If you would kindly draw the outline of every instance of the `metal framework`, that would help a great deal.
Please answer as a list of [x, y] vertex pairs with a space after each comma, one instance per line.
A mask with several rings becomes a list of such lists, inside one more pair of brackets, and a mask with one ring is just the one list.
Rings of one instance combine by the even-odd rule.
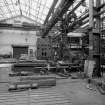
[[48, 15], [48, 12], [50, 17], [50, 13], [51, 9], [50, 11], [51, 5], [52, 5], [54, 0], [0, 0], [0, 21], [5, 20], [3, 19], [7, 20], [6, 19], [14, 17], [18, 15], [25, 16], [37, 22], [38, 23], [43, 24], [46, 18], [46, 15], [48, 19], [47, 13]]
[[44, 23], [45, 24], [48, 22], [49, 18], [54, 11], [54, 9], [58, 1], [59, 0], [54, 0], [54, 1], [51, 7], [45, 20]]
[[30, 31], [37, 31], [41, 30], [41, 27], [36, 25], [37, 26], [33, 25], [29, 25], [31, 24], [26, 25], [24, 24], [20, 26], [12, 24], [4, 23], [0, 23], [0, 29], [13, 29], [17, 30]]
[[[76, 20], [71, 23], [69, 23], [68, 30], [68, 32], [72, 31], [76, 28], [75, 27], [77, 24], [79, 25], [78, 28], [81, 27], [81, 26], [86, 24], [89, 23], [89, 11], [87, 12], [82, 16], [78, 17]], [[60, 10], [57, 10], [53, 15], [52, 17], [45, 26], [44, 30], [42, 34], [42, 37], [45, 37], [54, 25], [56, 24], [60, 17], [59, 18]], [[93, 14], [95, 19], [97, 17], [100, 15], [100, 16], [105, 13], [105, 12], [104, 8], [103, 10], [101, 10], [104, 6], [105, 8], [105, 3], [101, 3], [99, 6], [94, 8], [95, 11], [98, 11]], [[65, 19], [66, 21], [72, 13], [73, 14], [82, 4], [85, 0], [80, 0], [78, 4], [77, 2], [77, 6], [76, 4], [75, 7], [73, 7], [70, 11], [69, 9], [69, 13], [67, 10], [66, 8], [66, 12], [67, 16], [66, 14]], [[101, 20], [104, 19], [105, 16], [101, 18]], [[61, 18], [64, 14], [64, 12], [62, 12], [62, 15]], [[79, 24], [77, 23], [81, 22], [81, 24]], [[71, 3], [72, 6], [74, 3]], [[62, 5], [62, 7], [61, 10], [63, 7]]]
[[63, 0], [62, 1], [59, 6], [57, 10], [55, 12], [52, 17], [49, 21], [45, 26], [44, 30], [42, 34], [42, 37], [45, 37], [51, 29], [58, 21], [67, 11], [69, 8], [74, 2], [74, 0], [65, 0], [67, 1]]
[[[42, 35], [42, 37], [46, 36], [51, 29], [59, 20], [65, 13], [65, 19], [69, 18], [69, 15], [73, 14], [82, 4], [85, 0], [65, 0], [67, 1], [63, 0], [61, 1], [59, 7], [56, 7], [58, 0], [15, 0], [17, 1], [11, 0], [0, 0], [0, 22], [4, 22], [6, 20], [11, 19], [18, 16], [22, 16], [26, 18], [31, 20], [36, 23], [44, 23], [45, 26]], [[69, 24], [68, 29], [69, 30], [68, 32], [72, 31], [76, 28], [72, 28], [78, 25], [76, 24], [82, 21], [82, 24], [79, 25], [78, 28], [83, 25], [89, 23], [89, 14], [87, 11], [86, 13], [77, 18], [76, 20]], [[94, 10], [99, 11], [93, 15], [95, 17], [99, 16], [104, 15], [105, 11], [103, 8], [104, 6], [105, 8], [105, 2], [102, 3]], [[105, 18], [105, 16], [101, 17], [102, 22]], [[77, 1], [78, 1], [74, 7], [73, 4]], [[47, 3], [51, 2], [50, 5]], [[53, 16], [52, 14], [53, 12]], [[56, 8], [58, 9], [55, 9]], [[88, 20], [85, 20], [86, 19]]]
[[[75, 28], [73, 29], [73, 27], [75, 27], [77, 25], [78, 22], [82, 21], [82, 24], [77, 27], [76, 28], [80, 28], [82, 25], [89, 23], [89, 12], [87, 12], [86, 14], [84, 14], [84, 16], [81, 16], [77, 18], [77, 20], [76, 20], [72, 24], [70, 24], [70, 26], [68, 28], [69, 31], [68, 32], [75, 30]], [[97, 18], [99, 16], [103, 15], [105, 13], [105, 10], [100, 11], [102, 9], [105, 7], [105, 3], [98, 6], [98, 7], [95, 8], [96, 11], [97, 11], [97, 13], [96, 12], [93, 14], [94, 18]], [[100, 18], [100, 20], [104, 20], [105, 19], [105, 16], [103, 16], [102, 18]], [[86, 21], [83, 20], [87, 19]], [[99, 11], [99, 12], [98, 11]], [[88, 19], [87, 18], [88, 18]], [[72, 29], [72, 30], [71, 29]]]

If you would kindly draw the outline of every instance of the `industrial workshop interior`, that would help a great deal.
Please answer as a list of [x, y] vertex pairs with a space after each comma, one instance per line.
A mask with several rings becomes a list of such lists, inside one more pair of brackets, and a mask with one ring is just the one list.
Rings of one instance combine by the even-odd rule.
[[105, 105], [105, 0], [0, 0], [0, 105]]

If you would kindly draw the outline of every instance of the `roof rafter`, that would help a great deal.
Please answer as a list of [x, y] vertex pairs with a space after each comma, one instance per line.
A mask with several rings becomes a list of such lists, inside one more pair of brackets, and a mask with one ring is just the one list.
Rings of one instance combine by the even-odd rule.
[[[46, 1], [41, 0], [14, 0], [16, 1], [12, 0], [1, 0], [0, 3], [0, 17], [1, 17], [0, 19], [2, 19], [1, 21], [6, 19], [7, 17], [7, 19], [18, 15], [23, 15], [23, 14], [29, 18], [31, 18], [36, 21], [41, 23], [42, 24], [43, 24], [48, 12], [48, 11], [50, 8], [53, 1], [54, 0], [44, 0]], [[39, 6], [39, 8], [36, 7]], [[27, 2], [29, 1], [29, 3]]]
[[[30, 17], [31, 16], [36, 18], [36, 16], [30, 13]], [[43, 19], [39, 18], [38, 19], [45, 21]], [[27, 14], [27, 12], [23, 10], [23, 12], [25, 12]], [[23, 14], [22, 13], [22, 15], [23, 15]], [[26, 15], [26, 16], [27, 16], [28, 15]]]
[[5, 0], [3, 0], [5, 4], [5, 5], [7, 8], [7, 9], [11, 15], [12, 16], [13, 16], [8, 4], [9, 3]]
[[12, 19], [22, 16], [20, 15], [16, 15], [18, 16], [11, 17], [4, 19], [0, 20], [0, 22], [4, 22], [9, 20]]
[[4, 15], [5, 15], [2, 9], [1, 10], [1, 6], [0, 9], [2, 13], [1, 15], [5, 18]]
[[24, 15], [21, 16], [27, 19], [36, 23], [37, 24], [41, 24], [39, 23], [35, 20], [31, 18]]
[[16, 10], [13, 3], [13, 0], [11, 0], [12, 5], [15, 11], [15, 15], [16, 14]]
[[38, 19], [38, 15], [40, 10], [41, 2], [41, 0], [38, 0], [39, 3], [37, 4], [39, 4], [37, 8], [38, 8], [37, 18], [35, 19]]
[[[30, 10], [37, 11], [38, 13], [38, 11], [31, 7], [30, 8]], [[26, 7], [29, 7], [28, 5], [22, 4], [20, 4]], [[39, 13], [42, 13], [42, 15], [47, 15], [43, 13], [39, 11]], [[26, 9], [25, 8], [25, 10], [26, 10]]]

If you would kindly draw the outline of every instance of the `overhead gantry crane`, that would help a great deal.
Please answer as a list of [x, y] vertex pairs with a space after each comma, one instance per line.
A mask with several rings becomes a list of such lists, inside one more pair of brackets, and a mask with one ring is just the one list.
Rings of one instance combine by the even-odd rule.
[[74, 2], [74, 0], [62, 0], [58, 7], [51, 18], [48, 22], [49, 23], [45, 24], [44, 29], [42, 33], [42, 37], [45, 37], [52, 28], [65, 13], [66, 13], [70, 6], [72, 6], [72, 5]]
[[[63, 0], [62, 1], [58, 7], [58, 9], [56, 9], [56, 10], [53, 14], [53, 15], [49, 21], [45, 24], [44, 23], [44, 28], [42, 33], [42, 37], [48, 36], [47, 35], [49, 32], [53, 27], [61, 18], [62, 16], [63, 18], [63, 15], [68, 11], [68, 7], [69, 9], [73, 4], [75, 1], [73, 0], [65, 0], [67, 1]], [[76, 26], [78, 22], [82, 21], [82, 23], [77, 27], [79, 27], [89, 22], [89, 16], [92, 11], [89, 13], [89, 9], [84, 15], [79, 17], [68, 26], [68, 32], [73, 31], [72, 29], [71, 31], [72, 28]], [[93, 6], [94, 11], [93, 18], [96, 18], [104, 13], [105, 13], [105, 10], [100, 11], [102, 10], [100, 9], [103, 9], [105, 5], [105, 3], [103, 4], [98, 4], [98, 6], [94, 7]], [[72, 10], [71, 9], [67, 15], [66, 15], [65, 19], [66, 21], [68, 17], [69, 18], [70, 15], [74, 13], [76, 9], [80, 7], [81, 5], [85, 0], [81, 0]], [[97, 3], [99, 0], [96, 0]], [[102, 19], [105, 17], [100, 18]], [[85, 21], [83, 20], [88, 19]]]
[[[105, 3], [101, 4], [101, 1], [99, 0], [93, 1], [95, 0], [89, 0], [89, 10], [83, 15], [74, 20], [73, 22], [68, 25], [68, 29], [67, 29], [68, 31], [66, 32], [70, 32], [88, 23], [89, 23], [88, 25], [88, 29], [87, 29], [89, 36], [89, 55], [88, 60], [92, 60], [95, 59], [99, 67], [98, 66], [98, 70], [100, 66], [100, 42], [101, 30], [102, 32], [100, 24], [102, 23], [102, 21], [105, 17], [105, 16], [101, 17], [101, 15], [105, 13], [105, 10], [103, 8], [105, 7]], [[49, 32], [52, 28], [67, 11], [70, 6], [72, 6], [75, 1], [73, 0], [63, 0], [56, 11], [55, 12], [51, 18], [48, 22], [49, 23], [45, 24], [44, 31], [43, 29], [42, 36], [43, 38], [47, 36]], [[69, 12], [65, 17], [65, 20], [72, 14], [76, 11], [75, 10], [86, 0], [82, 0], [70, 11]], [[99, 75], [100, 70], [97, 71], [99, 71], [98, 73]], [[93, 5], [95, 4], [96, 6]]]

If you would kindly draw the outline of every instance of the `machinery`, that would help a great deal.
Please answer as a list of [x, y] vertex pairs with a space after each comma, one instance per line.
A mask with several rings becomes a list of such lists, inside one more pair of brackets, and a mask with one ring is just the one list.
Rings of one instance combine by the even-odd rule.
[[[59, 57], [56, 60], [67, 60], [69, 57], [69, 61], [72, 57], [71, 52], [68, 47], [67, 43], [68, 43], [67, 33], [71, 31], [71, 29], [73, 30], [76, 24], [81, 25], [79, 21], [81, 21], [81, 17], [79, 20], [77, 17], [75, 13], [73, 12], [86, 0], [81, 0], [78, 4], [67, 13], [68, 9], [73, 5], [74, 1], [75, 0], [62, 0], [58, 7], [58, 8], [54, 13], [52, 17], [50, 18], [48, 22], [44, 24], [44, 28], [42, 30], [42, 34], [41, 32], [42, 38], [38, 38], [37, 43], [37, 54], [36, 52], [37, 58], [39, 60], [54, 60], [56, 63], [55, 59], [53, 57], [54, 54], [53, 54], [51, 43], [52, 45], [50, 38], [48, 37], [46, 37], [49, 32], [52, 28], [53, 27], [55, 26], [57, 22], [60, 22], [59, 26], [60, 25], [59, 29], [60, 33], [60, 41], [58, 43], [58, 49], [57, 47]], [[38, 68], [46, 67], [46, 65], [44, 62], [42, 65], [42, 63], [38, 61], [37, 63], [37, 61], [35, 62], [29, 62], [31, 63], [27, 62], [19, 63], [14, 64], [13, 70], [16, 71], [30, 71], [28, 70], [33, 71], [37, 71], [37, 67]], [[79, 22], [76, 22], [77, 21]], [[56, 57], [56, 54], [55, 55]]]
[[[69, 1], [67, 1], [63, 2], [64, 4], [61, 9], [58, 9], [58, 11], [55, 12], [53, 16], [49, 21], [46, 25], [45, 23], [45, 29], [43, 31], [42, 37], [44, 37], [48, 35], [48, 33], [55, 24], [59, 21], [61, 21], [61, 28], [60, 26], [61, 30], [61, 35], [63, 38], [67, 36], [67, 33], [72, 31], [86, 24], [87, 24], [87, 25], [86, 26], [85, 32], [87, 32], [88, 36], [88, 41], [89, 41], [87, 46], [85, 46], [84, 50], [87, 50], [84, 52], [88, 52], [88, 57], [86, 58], [90, 61], [93, 60], [95, 61], [97, 66], [97, 70], [94, 70], [98, 73], [93, 73], [97, 76], [102, 76], [100, 75], [101, 71], [100, 66], [101, 68], [100, 60], [101, 56], [100, 49], [100, 39], [102, 35], [101, 31], [102, 32], [104, 32], [104, 18], [103, 14], [105, 13], [104, 9], [103, 9], [105, 5], [104, 3], [102, 4], [100, 0], [96, 0], [96, 2], [93, 2], [93, 0], [89, 0], [89, 9], [82, 14], [81, 16], [77, 17], [75, 13], [75, 10], [86, 0], [81, 0], [76, 6], [69, 11], [68, 11], [67, 15], [66, 12], [62, 10], [69, 5]], [[68, 4], [66, 7], [65, 4], [68, 2]], [[102, 28], [99, 27], [101, 27], [100, 25], [102, 22]], [[67, 42], [63, 40], [62, 42], [66, 43]], [[72, 19], [68, 18], [72, 16]], [[71, 4], [74, 2], [72, 1], [71, 1], [72, 3]], [[66, 10], [68, 9], [67, 7]], [[59, 11], [59, 14], [58, 12]], [[88, 24], [87, 23], [90, 23]]]
[[52, 58], [52, 49], [50, 41], [48, 38], [43, 38], [45, 39], [41, 38], [38, 38], [37, 41], [37, 47], [36, 58], [39, 60], [51, 60]]
[[[14, 64], [13, 71], [17, 72], [17, 71], [21, 72], [22, 71], [31, 71], [36, 73], [40, 73], [41, 69], [46, 68], [47, 68], [46, 64], [48, 64], [48, 60], [54, 60], [55, 64], [52, 68], [57, 69], [57, 72], [62, 72], [62, 69], [65, 74], [65, 69], [74, 70], [80, 71], [83, 66], [79, 64], [85, 64], [80, 62], [72, 64], [74, 63], [72, 63], [70, 64], [71, 61], [68, 63], [65, 62], [57, 64], [61, 59], [61, 61], [65, 60], [65, 55], [67, 59], [68, 58], [72, 57], [71, 51], [68, 46], [68, 39], [67, 34], [82, 26], [87, 23], [89, 23], [87, 27], [84, 32], [86, 36], [84, 36], [82, 45], [81, 45], [83, 53], [87, 55], [86, 59], [89, 61], [93, 61], [93, 59], [96, 63], [96, 64], [93, 71], [94, 76], [96, 76], [100, 77], [101, 75], [101, 69], [100, 69], [102, 61], [102, 55], [104, 55], [100, 53], [100, 46], [101, 32], [105, 29], [100, 30], [100, 23], [101, 23], [100, 19], [104, 19], [100, 16], [105, 12], [103, 9], [104, 5], [105, 4], [101, 5], [100, 0], [96, 0], [96, 4], [95, 8], [94, 5], [93, 0], [89, 0], [89, 10], [85, 11], [85, 13], [84, 13], [78, 17], [77, 16], [75, 12], [75, 10], [86, 0], [81, 0], [75, 7], [68, 11], [69, 8], [73, 5], [74, 1], [75, 0], [62, 0], [57, 10], [54, 12], [52, 17], [46, 22], [45, 21], [44, 27], [41, 34], [42, 36], [42, 38], [39, 38], [37, 42], [37, 59], [44, 60], [46, 60], [46, 61], [42, 63], [41, 61], [31, 62], [32, 63], [26, 62]], [[60, 23], [59, 26], [58, 30], [60, 34], [57, 36], [52, 36], [56, 39], [57, 39], [56, 44], [57, 46], [53, 49], [57, 52], [53, 54], [52, 53], [52, 48], [51, 44], [53, 40], [49, 38], [48, 34], [53, 27], [56, 26], [57, 23]], [[55, 54], [56, 59], [53, 59], [53, 55]], [[69, 56], [67, 58], [66, 54], [67, 55]], [[45, 39], [42, 39], [43, 37]], [[67, 51], [67, 54], [66, 53]]]

